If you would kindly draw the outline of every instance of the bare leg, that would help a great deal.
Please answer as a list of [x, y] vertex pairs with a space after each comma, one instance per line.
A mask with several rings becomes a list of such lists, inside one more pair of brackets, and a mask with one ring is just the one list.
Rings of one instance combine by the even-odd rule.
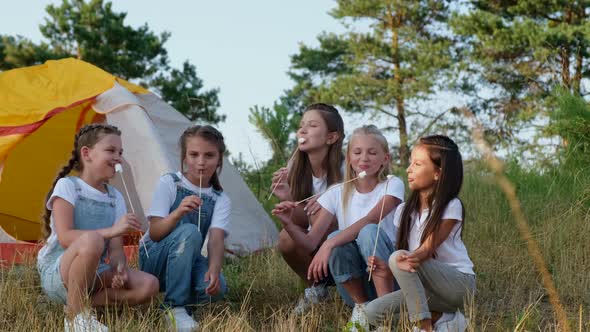
[[364, 282], [360, 279], [352, 279], [341, 284], [348, 294], [352, 299], [356, 303], [364, 303], [370, 300], [364, 290]]
[[278, 249], [282, 256], [285, 261], [294, 272], [302, 279], [306, 281], [310, 287], [314, 282], [307, 280], [307, 273], [308, 269], [313, 257], [310, 253], [300, 249], [290, 236], [284, 229], [279, 233]]
[[92, 306], [104, 306], [110, 304], [120, 304], [124, 303], [130, 305], [134, 305], [148, 302], [159, 293], [159, 283], [156, 277], [150, 274], [140, 271], [128, 269], [128, 280], [123, 288], [118, 289], [112, 288], [111, 284], [114, 272], [110, 270], [104, 272], [100, 276], [102, 286], [92, 295], [91, 300]]
[[93, 284], [96, 277], [96, 272], [104, 247], [104, 240], [102, 236], [95, 232], [89, 232], [83, 234], [77, 239], [67, 248], [62, 256], [60, 264], [60, 273], [65, 286], [68, 291], [67, 296], [66, 312], [70, 317], [74, 317], [80, 312], [84, 306], [84, 300]]
[[386, 263], [375, 257], [376, 263], [373, 267], [372, 278], [373, 283], [377, 294], [377, 297], [381, 297], [386, 294], [393, 292], [393, 283], [394, 277]]

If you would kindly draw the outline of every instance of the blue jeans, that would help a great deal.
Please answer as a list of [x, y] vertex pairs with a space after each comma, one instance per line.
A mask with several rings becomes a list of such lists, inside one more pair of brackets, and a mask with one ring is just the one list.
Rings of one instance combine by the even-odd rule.
[[164, 306], [175, 307], [206, 303], [221, 300], [227, 292], [227, 286], [224, 277], [220, 273], [220, 290], [215, 296], [206, 295], [205, 290], [210, 283], [204, 281], [205, 274], [208, 270], [208, 259], [202, 256], [200, 252], [202, 245], [202, 237], [196, 225], [188, 223], [178, 226], [161, 241], [156, 242], [149, 240], [145, 242], [149, 257], [148, 259], [144, 251], [139, 251], [139, 263], [140, 269], [157, 277], [160, 283], [160, 291], [165, 291]]
[[[371, 301], [376, 298], [376, 292], [373, 283], [368, 281], [367, 264], [368, 258], [373, 254], [373, 250], [377, 233], [377, 224], [369, 224], [362, 228], [355, 240], [333, 249], [329, 261], [330, 270], [337, 286], [337, 290], [346, 304], [353, 306], [354, 302], [341, 284], [353, 279], [358, 279], [362, 280], [365, 291]], [[375, 256], [386, 262], [389, 257], [394, 250], [394, 247], [389, 238], [385, 233], [380, 231], [376, 249]], [[341, 231], [338, 230], [330, 234], [327, 238], [332, 238]]]

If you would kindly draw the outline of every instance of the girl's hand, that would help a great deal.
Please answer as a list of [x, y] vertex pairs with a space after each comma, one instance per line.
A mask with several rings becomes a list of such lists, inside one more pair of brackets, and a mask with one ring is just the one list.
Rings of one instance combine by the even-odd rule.
[[316, 214], [322, 207], [317, 201], [319, 197], [320, 196], [317, 196], [307, 201], [307, 203], [304, 209], [307, 215], [311, 217], [311, 216]]
[[308, 280], [312, 280], [317, 283], [329, 276], [329, 272], [328, 265], [332, 247], [326, 246], [324, 241], [324, 244], [320, 248], [313, 258], [308, 269], [308, 274], [307, 276]]
[[128, 279], [128, 275], [127, 268], [122, 263], [117, 266], [117, 270], [114, 276], [113, 276], [111, 284], [112, 288], [119, 289], [124, 287]]
[[393, 279], [393, 275], [388, 266], [386, 262], [382, 260], [375, 256], [370, 256], [368, 259], [368, 272], [372, 270], [372, 276], [377, 277], [379, 277], [385, 279]]
[[210, 296], [214, 296], [215, 295], [219, 292], [220, 288], [220, 282], [219, 273], [213, 272], [209, 270], [205, 273], [204, 281], [209, 283], [208, 287], [205, 289], [205, 293]]
[[293, 223], [292, 220], [292, 215], [293, 211], [297, 206], [296, 202], [288, 201], [283, 201], [275, 206], [271, 213], [279, 218], [284, 228]]
[[202, 201], [198, 196], [194, 195], [189, 195], [184, 198], [174, 212], [178, 213], [181, 217], [188, 213], [196, 209], [202, 204]]
[[271, 186], [271, 190], [277, 198], [281, 201], [287, 201], [292, 199], [290, 191], [290, 187], [287, 181], [288, 175], [288, 169], [284, 167], [278, 170], [273, 174]]
[[409, 272], [415, 272], [419, 265], [419, 261], [414, 257], [410, 255], [402, 254], [401, 254], [397, 256], [397, 261], [396, 261], [398, 268], [399, 268], [404, 271]]
[[128, 213], [121, 217], [112, 227], [113, 233], [113, 237], [122, 235], [124, 234], [142, 230], [142, 224], [137, 218], [134, 214]]

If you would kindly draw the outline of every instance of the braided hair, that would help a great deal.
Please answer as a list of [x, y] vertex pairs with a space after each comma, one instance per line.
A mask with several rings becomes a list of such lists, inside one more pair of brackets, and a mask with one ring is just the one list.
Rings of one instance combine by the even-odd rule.
[[[437, 243], [436, 235], [438, 234], [444, 211], [450, 201], [458, 196], [463, 182], [463, 169], [462, 158], [458, 147], [454, 141], [448, 137], [443, 135], [434, 135], [421, 138], [415, 148], [422, 147], [428, 151], [429, 158], [433, 162], [434, 166], [440, 170], [440, 176], [433, 191], [428, 199], [428, 214], [420, 241], [420, 246], [424, 243], [432, 233], [433, 243]], [[409, 245], [409, 236], [412, 225], [411, 217], [413, 213], [419, 212], [420, 204], [419, 191], [412, 191], [403, 209], [400, 220], [400, 227], [398, 233], [397, 249], [403, 249], [407, 250]], [[462, 232], [464, 227], [465, 213], [463, 208], [462, 216], [463, 221], [458, 231]], [[431, 257], [436, 257], [435, 247], [431, 253]]]
[[85, 146], [91, 148], [106, 135], [110, 134], [121, 135], [121, 131], [115, 126], [104, 124], [90, 124], [81, 128], [76, 135], [74, 139], [74, 147], [71, 153], [71, 156], [66, 165], [61, 170], [53, 182], [45, 200], [45, 209], [43, 217], [43, 229], [44, 239], [47, 239], [51, 233], [50, 220], [51, 211], [47, 207], [47, 203], [51, 196], [58, 180], [66, 176], [73, 170], [77, 171], [78, 173], [82, 172], [84, 166], [80, 154], [81, 148]]
[[193, 137], [199, 137], [217, 146], [220, 157], [218, 169], [213, 175], [210, 181], [214, 189], [218, 191], [223, 190], [220, 182], [218, 173], [220, 173], [223, 165], [223, 156], [226, 150], [226, 148], [223, 135], [215, 128], [209, 125], [196, 125], [186, 129], [179, 138], [179, 144], [181, 152], [180, 159], [181, 171], [184, 175], [184, 165], [187, 149], [187, 139]]

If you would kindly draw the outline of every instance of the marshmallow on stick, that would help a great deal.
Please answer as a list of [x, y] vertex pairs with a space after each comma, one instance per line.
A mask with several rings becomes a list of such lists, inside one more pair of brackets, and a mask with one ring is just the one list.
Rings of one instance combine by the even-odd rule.
[[357, 177], [330, 187], [328, 188], [324, 191], [311, 196], [302, 200], [296, 202], [297, 205], [301, 203], [305, 202], [313, 198], [321, 195], [330, 190], [340, 186], [346, 183], [347, 183], [366, 177], [367, 174], [366, 171], [363, 171], [359, 173]]
[[[291, 156], [287, 163], [287, 167], [288, 167], [292, 160], [294, 156], [295, 156], [299, 149], [299, 144], [301, 144], [305, 143], [306, 139], [302, 137], [301, 137], [297, 139], [298, 143], [299, 143], [296, 149]], [[270, 199], [272, 196], [272, 195], [280, 183], [280, 182], [282, 178], [282, 174], [278, 177], [277, 184], [276, 184], [269, 195], [270, 196], [266, 199]]]
[[[115, 171], [121, 175], [121, 178], [126, 194], [132, 212], [135, 216], [135, 211], [126, 184], [125, 180], [123, 176], [123, 169], [122, 164], [119, 163], [115, 164]], [[142, 238], [140, 238], [140, 242], [142, 242], [147, 257], [149, 258], [149, 257], [145, 243]]]
[[[382, 204], [380, 214], [380, 216], [377, 224], [378, 226], [376, 234], [372, 256], [375, 256], [377, 243], [379, 236], [380, 227], [382, 218], [383, 218], [383, 214], [385, 202], [385, 196], [387, 192], [389, 181], [393, 176], [394, 175], [387, 175], [387, 177], [382, 200]], [[369, 267], [369, 274], [368, 281], [372, 280], [371, 279], [373, 269]]]

